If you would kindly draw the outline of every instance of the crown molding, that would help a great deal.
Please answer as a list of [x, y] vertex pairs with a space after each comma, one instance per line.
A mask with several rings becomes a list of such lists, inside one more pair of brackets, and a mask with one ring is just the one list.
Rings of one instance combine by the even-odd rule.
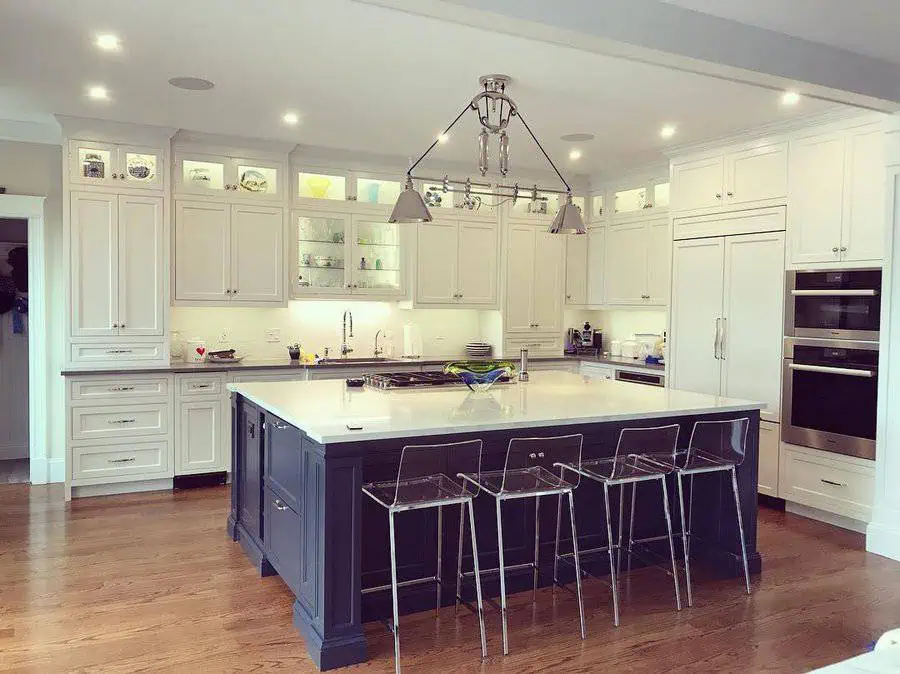
[[88, 139], [99, 142], [144, 144], [155, 145], [167, 144], [177, 130], [176, 128], [113, 121], [94, 118], [88, 118], [53, 114], [62, 129], [63, 138], [73, 138]]

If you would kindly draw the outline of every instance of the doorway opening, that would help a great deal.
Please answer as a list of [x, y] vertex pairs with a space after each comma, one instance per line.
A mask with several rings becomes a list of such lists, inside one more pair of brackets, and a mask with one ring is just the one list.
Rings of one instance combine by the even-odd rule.
[[0, 484], [25, 483], [30, 482], [29, 437], [29, 394], [28, 295], [28, 220], [24, 218], [12, 218], [0, 217]]

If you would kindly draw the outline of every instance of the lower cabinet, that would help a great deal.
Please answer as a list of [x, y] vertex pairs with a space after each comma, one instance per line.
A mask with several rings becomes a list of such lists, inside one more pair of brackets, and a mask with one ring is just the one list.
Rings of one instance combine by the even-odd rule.
[[256, 407], [245, 402], [240, 408], [240, 415], [236, 429], [241, 436], [235, 461], [239, 463], [236, 471], [239, 476], [239, 481], [236, 486], [238, 491], [237, 506], [237, 519], [241, 524], [245, 532], [259, 544], [263, 532], [262, 523], [263, 515], [262, 506], [263, 449], [260, 412]]
[[206, 374], [202, 375], [176, 375], [175, 436], [175, 475], [185, 475], [223, 472], [229, 469], [230, 456], [227, 446], [228, 400], [223, 394], [225, 387], [225, 374]]
[[759, 446], [758, 487], [758, 492], [772, 497], [779, 497], [779, 466], [780, 444], [780, 425], [772, 422], [760, 421]]
[[282, 496], [267, 485], [264, 489], [264, 546], [268, 560], [296, 596], [300, 593], [301, 564], [302, 560], [302, 521], [299, 513], [289, 506]]

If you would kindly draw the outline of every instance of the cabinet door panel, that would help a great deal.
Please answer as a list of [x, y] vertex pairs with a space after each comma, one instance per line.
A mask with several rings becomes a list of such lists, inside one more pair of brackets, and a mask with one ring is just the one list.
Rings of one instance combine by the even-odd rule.
[[835, 134], [801, 139], [791, 143], [789, 186], [788, 230], [790, 238], [791, 262], [796, 264], [838, 261], [842, 221], [844, 177], [844, 141], [842, 136]]
[[261, 160], [234, 159], [236, 182], [236, 193], [247, 198], [255, 198], [273, 200], [281, 200], [283, 192], [284, 165], [280, 162]]
[[406, 294], [406, 260], [405, 225], [370, 219], [354, 217], [352, 223], [353, 235], [351, 244], [350, 267], [349, 273], [353, 295], [395, 296], [400, 297]]
[[672, 169], [671, 204], [672, 210], [686, 211], [720, 206], [723, 202], [722, 196], [724, 164], [723, 158], [719, 156], [710, 158], [673, 164]]
[[284, 214], [282, 209], [276, 208], [249, 206], [232, 206], [230, 227], [231, 233], [231, 284], [233, 300], [245, 302], [266, 302], [279, 303], [284, 301]]
[[726, 396], [767, 402], [767, 409], [761, 410], [764, 416], [776, 421], [779, 417], [781, 383], [784, 287], [784, 234], [780, 232], [725, 237], [725, 247], [723, 324], [722, 394]]
[[760, 421], [759, 444], [758, 492], [774, 497], [779, 497], [778, 482], [779, 478], [780, 430], [780, 426], [776, 423]]
[[787, 181], [788, 159], [787, 143], [779, 143], [728, 154], [725, 159], [725, 185], [726, 191], [722, 201], [727, 205], [736, 205], [765, 200], [783, 198], [787, 195]]
[[673, 259], [672, 304], [670, 362], [672, 387], [718, 396], [720, 388], [720, 362], [716, 357], [717, 319], [722, 316], [724, 242], [722, 238], [675, 242]]
[[588, 286], [588, 235], [571, 234], [566, 236], [566, 262], [565, 285], [565, 298], [566, 304], [577, 305], [587, 304]]
[[119, 196], [119, 239], [118, 243], [119, 259], [119, 309], [120, 335], [163, 336], [164, 313], [168, 307], [168, 299], [165, 292], [165, 240], [162, 197], [141, 197]]
[[565, 268], [564, 239], [558, 234], [552, 234], [540, 227], [535, 233], [535, 256], [533, 268], [533, 315], [536, 332], [562, 332], [562, 309]]
[[418, 226], [418, 246], [416, 283], [417, 300], [422, 303], [439, 303], [444, 304], [456, 302], [458, 291], [458, 258], [461, 247], [459, 243], [459, 228], [455, 222], [445, 221], [432, 221]]
[[255, 407], [245, 404], [242, 409], [240, 428], [242, 435], [239, 459], [241, 463], [239, 472], [240, 478], [240, 519], [248, 533], [258, 541], [262, 534], [261, 522], [263, 454], [262, 450], [259, 412]]
[[885, 179], [884, 136], [880, 125], [851, 133], [847, 140], [846, 171], [846, 197], [844, 201], [844, 212], [841, 245], [844, 250], [841, 258], [846, 261], [879, 262], [884, 258], [885, 228]]
[[125, 186], [133, 188], [161, 189], [164, 183], [163, 179], [165, 167], [164, 156], [161, 151], [155, 148], [132, 146], [119, 146], [118, 151], [118, 158], [119, 172], [123, 176], [120, 180]]
[[71, 140], [69, 144], [69, 174], [70, 182], [74, 184], [86, 184], [98, 186], [117, 186], [120, 181], [112, 176], [118, 176], [117, 155], [117, 147], [113, 144]]
[[175, 296], [176, 300], [225, 301], [229, 299], [226, 289], [230, 289], [230, 257], [229, 214], [227, 205], [202, 202], [186, 202], [180, 201], [176, 204], [175, 227]]
[[587, 303], [593, 305], [598, 305], [606, 303], [606, 287], [605, 283], [606, 271], [605, 265], [606, 231], [605, 227], [596, 227], [588, 229], [588, 241], [587, 276], [588, 285], [587, 292]]
[[225, 453], [222, 435], [223, 425], [223, 409], [224, 401], [220, 398], [208, 400], [180, 402], [180, 415], [176, 441], [176, 474], [180, 475], [213, 472], [225, 470]]
[[72, 336], [106, 336], [118, 334], [118, 279], [119, 273], [118, 250], [118, 201], [116, 195], [102, 194], [92, 194], [73, 192], [71, 196], [71, 250]]
[[607, 229], [606, 248], [606, 282], [607, 300], [608, 304], [631, 305], [643, 304], [648, 276], [647, 265], [648, 230], [646, 223], [640, 221], [636, 222], [609, 225]]
[[461, 221], [459, 225], [458, 266], [457, 288], [461, 296], [459, 301], [464, 304], [473, 304], [496, 305], [498, 297], [498, 234], [496, 225], [489, 223]]
[[647, 303], [664, 306], [668, 304], [670, 284], [671, 240], [668, 219], [650, 223], [648, 234], [648, 268]]
[[533, 278], [535, 266], [535, 228], [527, 225], [511, 225], [508, 230], [506, 283], [506, 327], [508, 332], [529, 332], [533, 330], [532, 325], [533, 321], [532, 312], [534, 285]]

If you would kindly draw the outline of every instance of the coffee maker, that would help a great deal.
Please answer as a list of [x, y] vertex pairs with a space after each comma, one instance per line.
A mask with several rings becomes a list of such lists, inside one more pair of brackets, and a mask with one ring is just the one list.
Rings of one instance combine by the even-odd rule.
[[585, 354], [598, 355], [602, 347], [602, 332], [592, 328], [589, 322], [585, 322], [582, 328], [573, 327], [568, 330], [566, 335], [567, 339], [567, 352], [577, 354]]

